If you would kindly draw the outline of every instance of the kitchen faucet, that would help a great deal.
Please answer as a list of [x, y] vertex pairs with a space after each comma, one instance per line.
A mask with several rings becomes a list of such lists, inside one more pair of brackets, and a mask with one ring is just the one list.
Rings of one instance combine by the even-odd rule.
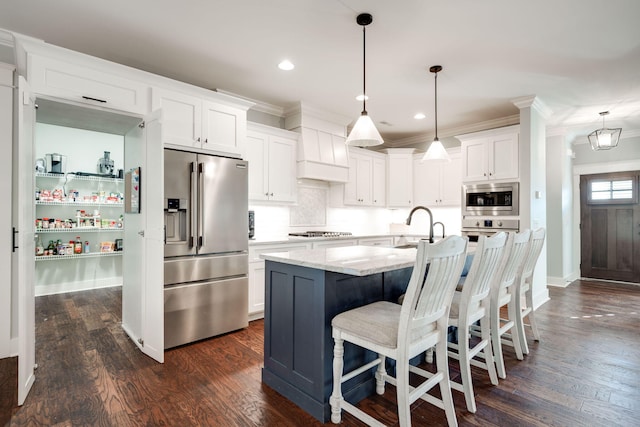
[[429, 215], [429, 243], [433, 243], [434, 241], [434, 237], [433, 224], [434, 226], [432, 212], [427, 208], [423, 206], [415, 206], [411, 211], [406, 221], [406, 225], [410, 225], [411, 223], [412, 216], [416, 210], [425, 210]]
[[445, 238], [445, 227], [443, 223], [439, 221], [438, 222], [434, 222], [433, 226], [435, 227], [436, 225], [440, 224], [442, 227], [442, 238]]

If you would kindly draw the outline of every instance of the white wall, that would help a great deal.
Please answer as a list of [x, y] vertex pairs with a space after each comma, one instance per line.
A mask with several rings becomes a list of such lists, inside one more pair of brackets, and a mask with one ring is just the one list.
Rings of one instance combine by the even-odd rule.
[[572, 266], [572, 216], [573, 208], [571, 143], [565, 135], [556, 135], [547, 137], [546, 155], [547, 169], [546, 191], [547, 195], [547, 243], [548, 283], [558, 286], [565, 286], [579, 276]]

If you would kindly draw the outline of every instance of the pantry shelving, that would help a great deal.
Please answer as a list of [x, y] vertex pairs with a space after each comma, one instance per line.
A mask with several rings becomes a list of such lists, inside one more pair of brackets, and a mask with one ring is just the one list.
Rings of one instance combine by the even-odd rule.
[[[122, 247], [121, 236], [124, 229], [123, 218], [124, 207], [123, 198], [124, 179], [71, 173], [62, 174], [45, 173], [36, 173], [36, 188], [35, 195], [36, 221], [34, 228], [38, 238], [35, 257], [37, 261], [83, 259], [110, 256], [121, 256], [122, 252], [113, 249]], [[81, 247], [80, 252], [74, 251], [72, 242], [78, 240]], [[48, 242], [53, 243], [55, 250], [50, 252]]]

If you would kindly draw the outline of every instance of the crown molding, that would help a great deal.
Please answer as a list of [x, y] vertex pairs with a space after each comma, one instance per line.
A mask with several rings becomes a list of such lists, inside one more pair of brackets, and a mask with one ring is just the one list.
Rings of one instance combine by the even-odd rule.
[[[461, 125], [461, 126], [447, 128], [439, 131], [440, 138], [454, 137], [460, 135], [481, 131], [493, 129], [512, 125], [520, 123], [520, 115], [518, 114], [489, 120], [472, 124]], [[435, 135], [430, 133], [429, 134], [417, 135], [399, 139], [391, 140], [385, 137], [385, 143], [393, 147], [401, 147], [408, 146], [430, 142]]]
[[214, 91], [237, 98], [253, 103], [253, 106], [250, 107], [251, 110], [257, 111], [279, 117], [283, 117], [284, 111], [282, 107], [272, 104], [255, 99], [240, 95], [232, 92], [217, 88], [215, 88]]
[[539, 98], [535, 95], [527, 95], [529, 96], [524, 96], [513, 99], [511, 101], [514, 105], [520, 109], [531, 107], [537, 111], [542, 115], [544, 120], [547, 120], [553, 113], [551, 109]]
[[0, 45], [6, 46], [12, 48], [14, 48], [15, 43], [13, 34], [11, 32], [1, 29], [0, 30]]

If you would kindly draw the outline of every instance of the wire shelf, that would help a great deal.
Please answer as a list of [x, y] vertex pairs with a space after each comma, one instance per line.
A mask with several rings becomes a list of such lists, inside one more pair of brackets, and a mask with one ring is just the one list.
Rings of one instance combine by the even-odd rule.
[[35, 259], [37, 262], [62, 260], [79, 259], [106, 257], [121, 256], [123, 251], [115, 251], [113, 252], [107, 252], [85, 253], [81, 254], [61, 255], [56, 255], [36, 256]]

